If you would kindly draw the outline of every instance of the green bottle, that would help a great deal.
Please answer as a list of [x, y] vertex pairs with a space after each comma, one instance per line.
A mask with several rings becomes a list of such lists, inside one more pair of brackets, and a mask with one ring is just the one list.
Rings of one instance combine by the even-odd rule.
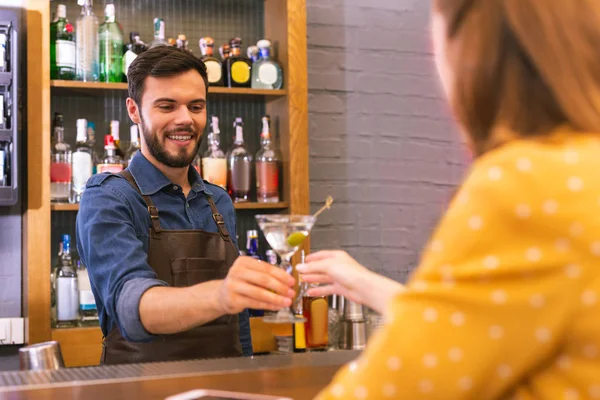
[[50, 26], [50, 61], [51, 79], [73, 80], [75, 77], [76, 49], [75, 34], [73, 25], [66, 19], [66, 6], [63, 4], [57, 4], [56, 17]]
[[122, 62], [124, 46], [123, 41], [123, 31], [120, 25], [115, 18], [115, 8], [114, 4], [107, 4], [105, 8], [105, 20], [99, 29], [100, 67], [100, 82], [122, 82], [123, 78], [123, 66]]

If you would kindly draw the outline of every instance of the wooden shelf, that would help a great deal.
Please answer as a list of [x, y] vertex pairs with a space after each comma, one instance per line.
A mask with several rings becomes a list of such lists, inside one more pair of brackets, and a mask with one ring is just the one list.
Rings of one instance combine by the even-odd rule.
[[[128, 87], [128, 83], [114, 83], [92, 82], [71, 81], [63, 80], [53, 80], [49, 82], [52, 89], [68, 92], [77, 92], [89, 94], [97, 94], [99, 91], [108, 90], [127, 91]], [[287, 94], [286, 89], [276, 90], [243, 88], [211, 87], [209, 89], [209, 93], [217, 94], [238, 95], [283, 96]]]
[[66, 367], [72, 367], [98, 365], [100, 361], [102, 349], [102, 334], [100, 326], [94, 327], [85, 327], [57, 329], [52, 329], [51, 336], [52, 340], [58, 341], [60, 345]]
[[[289, 204], [287, 202], [269, 203], [263, 203], [249, 202], [247, 203], [234, 203], [235, 209], [248, 210], [260, 210], [258, 209], [277, 210], [289, 208]], [[55, 203], [51, 204], [51, 211], [79, 211], [79, 204], [59, 203]]]

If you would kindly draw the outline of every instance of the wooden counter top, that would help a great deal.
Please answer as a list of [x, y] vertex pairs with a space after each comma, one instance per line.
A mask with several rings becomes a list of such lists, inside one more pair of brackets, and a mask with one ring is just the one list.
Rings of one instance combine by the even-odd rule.
[[361, 353], [356, 351], [337, 351], [331, 352], [265, 356], [251, 358], [242, 358], [161, 363], [138, 364], [64, 369], [59, 371], [15, 372], [0, 373], [0, 399], [21, 400], [56, 399], [80, 399], [91, 400], [98, 399], [123, 400], [128, 399], [161, 400], [170, 395], [194, 389], [214, 389], [288, 396], [298, 400], [311, 399], [324, 387], [329, 383], [336, 372], [342, 365], [355, 359]]

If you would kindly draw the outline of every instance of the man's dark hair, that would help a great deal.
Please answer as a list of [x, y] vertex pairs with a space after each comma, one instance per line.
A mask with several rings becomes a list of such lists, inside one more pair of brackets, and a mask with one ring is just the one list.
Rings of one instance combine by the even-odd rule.
[[203, 79], [208, 93], [208, 86], [209, 86], [206, 67], [202, 61], [191, 53], [171, 46], [158, 46], [144, 52], [137, 56], [130, 66], [127, 73], [128, 85], [128, 95], [140, 106], [143, 93], [145, 80], [148, 76], [157, 77], [169, 77], [178, 75], [191, 70], [197, 70]]

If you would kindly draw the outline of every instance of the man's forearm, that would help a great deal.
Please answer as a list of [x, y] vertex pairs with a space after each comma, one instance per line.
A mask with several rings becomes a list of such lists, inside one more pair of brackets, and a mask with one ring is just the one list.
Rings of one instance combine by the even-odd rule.
[[145, 329], [152, 334], [171, 334], [186, 331], [194, 327], [203, 325], [225, 314], [218, 300], [219, 298], [218, 292], [223, 280], [205, 282], [185, 288], [179, 288], [156, 286], [147, 290], [141, 297], [139, 307], [141, 321]]

